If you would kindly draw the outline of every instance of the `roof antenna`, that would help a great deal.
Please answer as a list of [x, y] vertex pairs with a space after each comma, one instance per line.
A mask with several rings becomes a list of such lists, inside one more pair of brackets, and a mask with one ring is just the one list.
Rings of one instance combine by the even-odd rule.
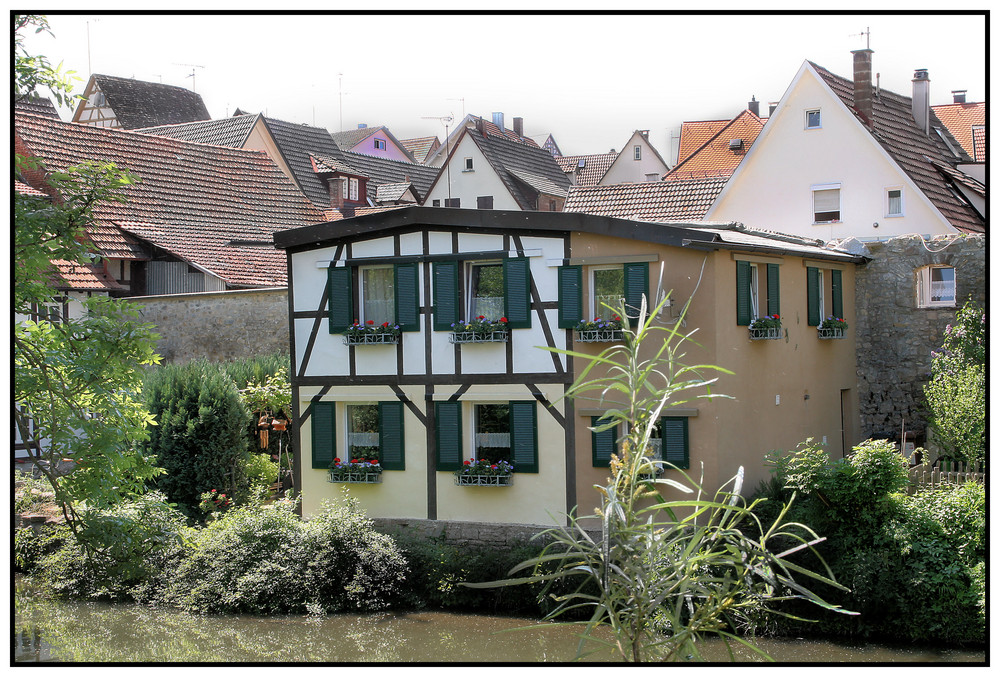
[[866, 30], [861, 32], [857, 34], [851, 34], [847, 37], [859, 37], [866, 36], [866, 49], [870, 49], [870, 27], [866, 27]]
[[192, 64], [174, 63], [173, 65], [187, 66], [192, 68], [192, 72], [185, 77], [192, 77], [192, 91], [196, 93], [196, 83], [195, 79], [196, 73], [195, 68], [200, 68], [204, 69], [204, 66]]

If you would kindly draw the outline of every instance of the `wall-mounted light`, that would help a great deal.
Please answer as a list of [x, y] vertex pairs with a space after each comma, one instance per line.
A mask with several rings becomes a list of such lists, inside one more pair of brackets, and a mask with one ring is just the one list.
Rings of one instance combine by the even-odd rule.
[[879, 227], [879, 223], [878, 222], [874, 222], [873, 224], [873, 228], [877, 228]]

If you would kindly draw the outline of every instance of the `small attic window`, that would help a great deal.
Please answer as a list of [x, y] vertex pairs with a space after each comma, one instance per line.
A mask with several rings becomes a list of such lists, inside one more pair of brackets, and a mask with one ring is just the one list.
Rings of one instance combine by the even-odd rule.
[[637, 160], [641, 160], [641, 146], [637, 145], [635, 146], [634, 147], [634, 160], [639, 161]]
[[384, 139], [374, 138], [374, 148], [377, 150], [386, 150], [386, 142]]
[[583, 169], [586, 165], [586, 159], [582, 158], [578, 160], [578, 165], [577, 165], [579, 169]]
[[817, 129], [822, 127], [821, 113], [819, 109], [813, 109], [805, 111], [805, 125], [806, 129]]

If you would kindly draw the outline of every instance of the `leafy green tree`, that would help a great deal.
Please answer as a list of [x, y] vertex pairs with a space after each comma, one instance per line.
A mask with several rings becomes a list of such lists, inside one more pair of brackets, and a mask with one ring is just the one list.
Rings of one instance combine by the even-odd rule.
[[944, 457], [966, 462], [985, 461], [986, 449], [985, 352], [986, 330], [986, 316], [984, 310], [970, 300], [958, 311], [955, 324], [946, 326], [942, 350], [933, 352], [932, 365], [932, 381], [925, 386], [924, 391], [929, 411], [928, 422], [933, 434], [933, 441], [940, 449]]
[[[52, 285], [55, 260], [84, 266], [97, 260], [86, 233], [95, 203], [122, 199], [122, 190], [137, 179], [113, 166], [90, 162], [46, 175], [54, 198], [14, 194], [14, 367], [14, 423], [36, 469], [49, 480], [70, 529], [88, 551], [111, 548], [108, 534], [87, 516], [144, 491], [146, 482], [161, 471], [137, 449], [153, 420], [135, 396], [141, 368], [160, 360], [154, 352], [156, 337], [150, 325], [141, 323], [136, 306], [123, 301], [100, 297], [85, 299], [83, 316], [50, 321], [36, 312], [57, 299]], [[25, 96], [37, 85], [47, 85], [60, 102], [71, 98], [68, 80], [42, 58], [26, 54], [21, 33], [33, 26], [41, 32], [49, 27], [42, 16], [15, 16], [15, 97]], [[15, 172], [44, 172], [40, 163], [15, 155]], [[73, 461], [68, 470], [64, 458]]]
[[[621, 658], [629, 662], [690, 660], [699, 656], [699, 640], [709, 634], [759, 650], [734, 632], [749, 625], [774, 602], [795, 597], [839, 612], [805, 587], [805, 579], [840, 587], [830, 578], [787, 560], [788, 553], [811, 549], [822, 540], [804, 525], [784, 522], [786, 506], [770, 526], [763, 526], [741, 497], [742, 471], [713, 497], [679, 468], [671, 471], [684, 479], [656, 478], [653, 462], [649, 459], [651, 435], [663, 410], [695, 398], [722, 397], [709, 389], [714, 381], [703, 376], [706, 372], [727, 370], [707, 365], [685, 366], [681, 350], [691, 337], [657, 323], [663, 302], [647, 315], [644, 300], [635, 331], [625, 329], [622, 344], [610, 347], [597, 356], [552, 349], [588, 363], [566, 395], [580, 399], [594, 393], [609, 409], [597, 431], [618, 427], [626, 432], [621, 441], [621, 457], [612, 457], [610, 481], [600, 487], [601, 505], [595, 516], [569, 516], [568, 524], [543, 532], [549, 542], [540, 556], [523, 561], [510, 574], [526, 571], [527, 576], [469, 587], [546, 583], [557, 605], [548, 618], [585, 612], [583, 639], [609, 644]], [[610, 627], [613, 639], [607, 642], [595, 633], [599, 627]], [[653, 486], [680, 497], [666, 501]], [[783, 552], [773, 552], [774, 542], [781, 541]], [[750, 532], [762, 534], [759, 539], [750, 538]]]

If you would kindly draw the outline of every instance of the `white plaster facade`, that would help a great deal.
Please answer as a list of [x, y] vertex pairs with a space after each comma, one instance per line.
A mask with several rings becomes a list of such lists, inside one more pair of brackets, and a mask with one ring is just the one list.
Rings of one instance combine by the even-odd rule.
[[599, 185], [612, 185], [626, 183], [639, 183], [651, 181], [659, 181], [669, 168], [665, 162], [654, 148], [650, 144], [646, 135], [642, 132], [635, 131], [614, 162], [602, 178]]

